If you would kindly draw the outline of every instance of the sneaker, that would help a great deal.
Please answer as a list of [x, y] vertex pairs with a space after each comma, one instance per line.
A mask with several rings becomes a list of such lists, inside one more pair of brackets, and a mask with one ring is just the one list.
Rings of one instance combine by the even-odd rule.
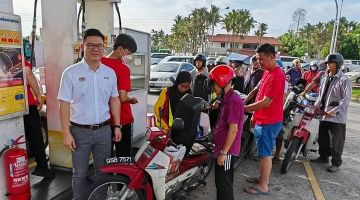
[[332, 173], [337, 172], [340, 170], [340, 169], [341, 168], [334, 165], [331, 165], [331, 166], [327, 168], [328, 173], [329, 172], [334, 172]]
[[40, 176], [46, 178], [55, 178], [56, 175], [55, 172], [51, 171], [49, 168], [45, 167], [36, 167], [34, 171], [32, 173], [33, 175]]
[[324, 159], [320, 157], [316, 158], [318, 159], [312, 159], [311, 162], [316, 163], [328, 163], [328, 159]]

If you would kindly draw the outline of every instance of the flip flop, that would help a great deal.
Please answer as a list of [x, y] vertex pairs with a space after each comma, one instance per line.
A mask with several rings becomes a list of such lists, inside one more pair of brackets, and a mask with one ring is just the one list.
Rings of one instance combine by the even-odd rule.
[[277, 164], [280, 163], [280, 159], [278, 158], [272, 158], [272, 162], [273, 164]]
[[257, 184], [259, 183], [259, 181], [257, 177], [253, 177], [251, 178], [247, 178], [246, 181], [250, 183]]
[[256, 195], [268, 195], [270, 194], [269, 191], [265, 192], [261, 191], [260, 189], [255, 186], [250, 186], [252, 187], [244, 188], [244, 191], [249, 194]]

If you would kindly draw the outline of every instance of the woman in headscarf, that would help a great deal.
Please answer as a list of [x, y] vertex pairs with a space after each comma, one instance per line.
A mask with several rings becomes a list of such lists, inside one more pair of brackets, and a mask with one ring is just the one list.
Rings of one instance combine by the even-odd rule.
[[186, 71], [182, 71], [178, 74], [173, 86], [163, 89], [160, 94], [154, 106], [154, 112], [156, 116], [157, 120], [157, 126], [167, 131], [171, 128], [173, 121], [173, 116], [176, 112], [176, 108], [182, 97], [186, 94], [191, 92], [190, 88], [191, 84], [192, 78], [190, 73]]

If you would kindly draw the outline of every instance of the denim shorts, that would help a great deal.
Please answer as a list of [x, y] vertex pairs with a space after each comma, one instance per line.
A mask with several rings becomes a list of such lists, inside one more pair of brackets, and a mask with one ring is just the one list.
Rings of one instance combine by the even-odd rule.
[[259, 158], [260, 157], [271, 157], [273, 148], [274, 147], [276, 138], [280, 131], [282, 127], [282, 122], [266, 125], [256, 125], [254, 129], [254, 136], [257, 148]]

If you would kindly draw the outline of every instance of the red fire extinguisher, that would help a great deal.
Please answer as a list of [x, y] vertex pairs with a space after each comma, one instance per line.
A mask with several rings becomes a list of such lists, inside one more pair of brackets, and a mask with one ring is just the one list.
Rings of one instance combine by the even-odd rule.
[[0, 156], [4, 153], [5, 177], [6, 177], [7, 193], [8, 200], [29, 200], [31, 196], [30, 182], [29, 178], [28, 157], [26, 150], [18, 147], [19, 144], [22, 144], [26, 142], [19, 142], [20, 138], [25, 137], [23, 135], [19, 137], [14, 141], [13, 140], [11, 145], [6, 145], [4, 149], [0, 152]]

